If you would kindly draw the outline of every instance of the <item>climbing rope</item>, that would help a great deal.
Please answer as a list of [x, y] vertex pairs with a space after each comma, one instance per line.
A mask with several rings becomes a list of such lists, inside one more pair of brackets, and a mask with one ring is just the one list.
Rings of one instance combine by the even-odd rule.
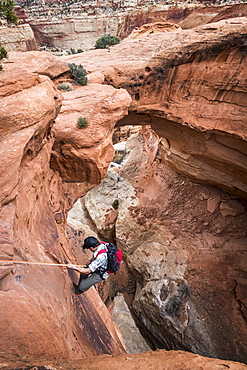
[[[2, 262], [4, 263], [8, 262], [14, 264], [25, 264], [42, 265], [55, 266], [66, 267], [67, 265], [68, 264], [54, 263], [38, 262], [26, 261], [22, 261], [6, 260], [0, 260], [0, 264]], [[73, 265], [79, 267], [84, 267], [81, 265]]]

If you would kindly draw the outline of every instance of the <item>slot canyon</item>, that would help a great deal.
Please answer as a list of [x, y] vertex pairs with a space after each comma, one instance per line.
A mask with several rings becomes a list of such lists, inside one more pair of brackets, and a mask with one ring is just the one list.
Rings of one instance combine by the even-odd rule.
[[[102, 1], [93, 10], [91, 2], [85, 2], [88, 17], [99, 21], [96, 34], [84, 40], [89, 49], [80, 53], [55, 55], [48, 51], [38, 50], [38, 43], [48, 41], [41, 38], [43, 13], [31, 18], [31, 9], [12, 33], [0, 29], [0, 41], [8, 50], [8, 58], [1, 61], [0, 82], [0, 195], [0, 369], [27, 369], [99, 369], [106, 366], [110, 370], [122, 366], [128, 369], [247, 369], [247, 216], [246, 212], [247, 198], [247, 91], [246, 4], [221, 5], [217, 14], [215, 7], [199, 6], [182, 13], [177, 7], [163, 11], [152, 5], [152, 11], [132, 9], [128, 17], [122, 1], [120, 18], [115, 8], [115, 34], [120, 37], [120, 43], [105, 49], [95, 49], [91, 46], [100, 35], [101, 23], [97, 17]], [[114, 244], [123, 251], [123, 262], [118, 272], [81, 295], [75, 295], [72, 282], [78, 282], [78, 273], [63, 266], [69, 263], [81, 265], [91, 258], [91, 252], [81, 249], [84, 239], [91, 235]], [[120, 328], [112, 319], [111, 310], [120, 294], [123, 298], [145, 344], [141, 353], [127, 350]], [[88, 82], [85, 86], [75, 85], [69, 66], [72, 62], [85, 67]], [[60, 49], [69, 47], [65, 36], [56, 38], [49, 30], [49, 36]], [[28, 31], [27, 39], [20, 44], [17, 37], [18, 27]], [[86, 117], [88, 124], [81, 129], [77, 123], [80, 117]], [[44, 265], [19, 264], [15, 261], [38, 261]], [[71, 91], [58, 89], [61, 83], [70, 83]], [[117, 152], [117, 144], [123, 144], [124, 150]]]

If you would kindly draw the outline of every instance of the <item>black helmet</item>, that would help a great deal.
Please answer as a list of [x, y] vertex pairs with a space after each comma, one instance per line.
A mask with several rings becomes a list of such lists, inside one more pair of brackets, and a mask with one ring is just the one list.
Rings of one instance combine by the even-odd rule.
[[91, 237], [87, 237], [84, 241], [84, 243], [82, 247], [84, 249], [94, 248], [98, 246], [100, 244], [98, 240], [94, 237], [90, 236]]

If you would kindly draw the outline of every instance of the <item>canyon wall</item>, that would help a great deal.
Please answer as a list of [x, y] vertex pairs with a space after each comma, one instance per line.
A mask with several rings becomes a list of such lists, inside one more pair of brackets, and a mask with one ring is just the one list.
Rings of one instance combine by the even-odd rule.
[[[78, 197], [83, 195], [93, 186], [102, 180], [111, 159], [111, 128], [125, 113], [131, 98], [125, 90], [117, 90], [110, 86], [105, 86], [99, 95], [96, 91], [97, 86], [77, 88], [75, 99], [89, 102], [86, 109], [94, 111], [97, 106], [94, 118], [97, 123], [97, 133], [93, 121], [85, 131], [77, 129], [77, 119], [82, 113], [80, 103], [62, 125], [62, 118], [54, 122], [61, 108], [63, 97], [52, 80], [69, 70], [67, 64], [58, 60], [49, 53], [33, 52], [10, 52], [8, 60], [4, 62], [1, 74], [1, 101], [0, 106], [1, 158], [0, 183], [1, 187], [0, 248], [0, 260], [9, 260], [0, 266], [0, 298], [1, 304], [0, 327], [0, 337], [1, 351], [22, 355], [30, 354], [50, 358], [78, 358], [105, 353], [112, 354], [119, 354], [124, 352], [123, 344], [112, 322], [108, 311], [94, 289], [89, 293], [80, 298], [73, 294], [72, 280], [76, 281], [76, 273], [72, 273], [64, 267], [37, 265], [13, 264], [12, 260], [20, 260], [47, 263], [63, 263], [75, 261], [75, 256], [65, 234], [67, 212]], [[55, 153], [58, 145], [63, 152], [63, 157], [80, 164], [81, 179], [74, 179], [72, 168], [67, 174], [56, 167], [60, 157]], [[67, 125], [67, 148], [64, 142], [62, 147], [55, 143], [55, 131], [57, 138], [63, 137]], [[95, 163], [90, 151], [93, 147], [97, 154], [102, 153]], [[84, 260], [90, 256], [80, 255]], [[115, 115], [110, 111], [116, 107]], [[57, 160], [51, 161], [51, 156]], [[108, 127], [104, 127], [107, 120]]]
[[[162, 28], [150, 25], [151, 32], [136, 31], [125, 40], [108, 51], [89, 51], [80, 55], [62, 57], [67, 61], [83, 64], [90, 73], [100, 71], [105, 77], [105, 82], [117, 88], [125, 88], [132, 97], [129, 114], [119, 121], [117, 125], [141, 125], [150, 127], [143, 130], [142, 136], [134, 136], [128, 144], [131, 151], [129, 159], [118, 174], [109, 175], [100, 186], [91, 190], [85, 197], [85, 206], [98, 233], [106, 238], [115, 237], [118, 245], [123, 250], [128, 268], [136, 283], [135, 297], [130, 305], [135, 318], [143, 334], [153, 348], [179, 349], [188, 350], [204, 355], [246, 362], [246, 248], [247, 234], [246, 199], [247, 195], [246, 180], [246, 76], [246, 18], [243, 17], [198, 27], [192, 30], [171, 29], [171, 32], [158, 32]], [[119, 207], [115, 214], [111, 205], [115, 199], [119, 199]]]
[[69, 50], [70, 48], [87, 50], [93, 47], [97, 39], [109, 33], [117, 36], [121, 39], [125, 38], [131, 33], [133, 29], [146, 23], [161, 22], [167, 21], [179, 24], [184, 29], [191, 28], [217, 20], [225, 19], [247, 15], [247, 4], [232, 3], [223, 5], [207, 6], [197, 2], [190, 4], [182, 2], [176, 4], [172, 3], [168, 5], [164, 2], [144, 1], [95, 1], [75, 2], [69, 3], [65, 1], [57, 3], [57, 1], [42, 2], [33, 0], [32, 4], [19, 0], [18, 4], [25, 7], [25, 11], [36, 38], [37, 42], [47, 44], [62, 50]]
[[[80, 252], [81, 241], [92, 232], [89, 228], [72, 231], [68, 241], [65, 230], [68, 211], [77, 199], [102, 182], [114, 153], [111, 140], [115, 125], [147, 125], [157, 132], [146, 129], [129, 144], [133, 154], [116, 184], [124, 183], [131, 196], [121, 195], [126, 201], [113, 216], [107, 218], [107, 232], [116, 225], [116, 241], [123, 250], [127, 264], [136, 284], [135, 298], [132, 303], [133, 311], [145, 336], [154, 348], [184, 349], [205, 355], [246, 362], [246, 213], [245, 208], [246, 192], [246, 18], [242, 17], [187, 30], [171, 26], [171, 32], [146, 32], [144, 37], [135, 36], [107, 50], [96, 50], [60, 58], [41, 52], [10, 53], [1, 73], [0, 131], [1, 135], [1, 230], [0, 255], [2, 260], [22, 260], [61, 263], [72, 262], [83, 263], [90, 257]], [[94, 288], [79, 298], [73, 293], [72, 280], [76, 281], [77, 275], [68, 273], [66, 267], [20, 265], [7, 262], [1, 268], [0, 293], [1, 307], [0, 326], [2, 351], [20, 354], [31, 354], [53, 358], [80, 358], [104, 353], [116, 355], [124, 352], [123, 344], [112, 322], [108, 311]], [[72, 91], [61, 93], [54, 85], [61, 81], [71, 80], [67, 62], [84, 65], [87, 70], [90, 84], [84, 87], [73, 85]], [[79, 117], [87, 117], [89, 124], [85, 129], [78, 129], [77, 122]], [[102, 223], [100, 231], [104, 234], [106, 226]]]
[[14, 27], [0, 27], [0, 42], [4, 48], [8, 51], [14, 50], [17, 51], [25, 51], [38, 50], [37, 44], [32, 29], [29, 24], [21, 24], [21, 25]]
[[125, 88], [133, 98], [128, 115], [118, 122], [118, 125], [150, 125], [162, 138], [162, 157], [166, 164], [191, 178], [225, 189], [233, 194], [246, 199], [247, 194], [246, 179], [246, 108], [245, 104], [246, 94], [246, 85], [245, 81], [246, 69], [245, 41], [246, 37], [246, 17], [198, 27], [192, 30], [171, 29], [171, 32], [152, 32], [148, 36], [131, 38], [107, 50], [97, 50], [71, 56], [61, 57], [67, 61], [84, 65], [88, 72], [101, 72], [105, 77], [105, 82], [117, 88]]

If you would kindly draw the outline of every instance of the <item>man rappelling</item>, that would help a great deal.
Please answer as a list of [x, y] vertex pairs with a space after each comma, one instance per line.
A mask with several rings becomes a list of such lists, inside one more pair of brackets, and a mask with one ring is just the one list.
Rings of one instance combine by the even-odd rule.
[[122, 251], [118, 250], [114, 244], [102, 242], [98, 241], [98, 239], [92, 236], [85, 238], [83, 246], [82, 245], [83, 250], [88, 249], [93, 252], [93, 257], [91, 261], [88, 265], [83, 266], [79, 266], [71, 264], [67, 264], [67, 267], [76, 271], [80, 272], [80, 277], [78, 285], [73, 283], [75, 290], [75, 294], [80, 294], [88, 290], [92, 286], [108, 278], [109, 274], [114, 273], [120, 268], [120, 264], [122, 260]]
[[74, 270], [80, 272], [80, 277], [78, 285], [74, 283], [75, 293], [80, 294], [88, 290], [92, 286], [108, 278], [109, 274], [117, 272], [120, 267], [122, 260], [122, 251], [118, 249], [114, 244], [101, 241], [94, 237], [90, 236], [85, 239], [81, 249], [90, 249], [93, 253], [93, 257], [88, 265], [76, 265], [68, 263], [52, 263], [44, 262], [26, 261], [4, 260], [0, 260], [1, 263], [23, 264], [38, 265], [53, 266], [66, 267]]

